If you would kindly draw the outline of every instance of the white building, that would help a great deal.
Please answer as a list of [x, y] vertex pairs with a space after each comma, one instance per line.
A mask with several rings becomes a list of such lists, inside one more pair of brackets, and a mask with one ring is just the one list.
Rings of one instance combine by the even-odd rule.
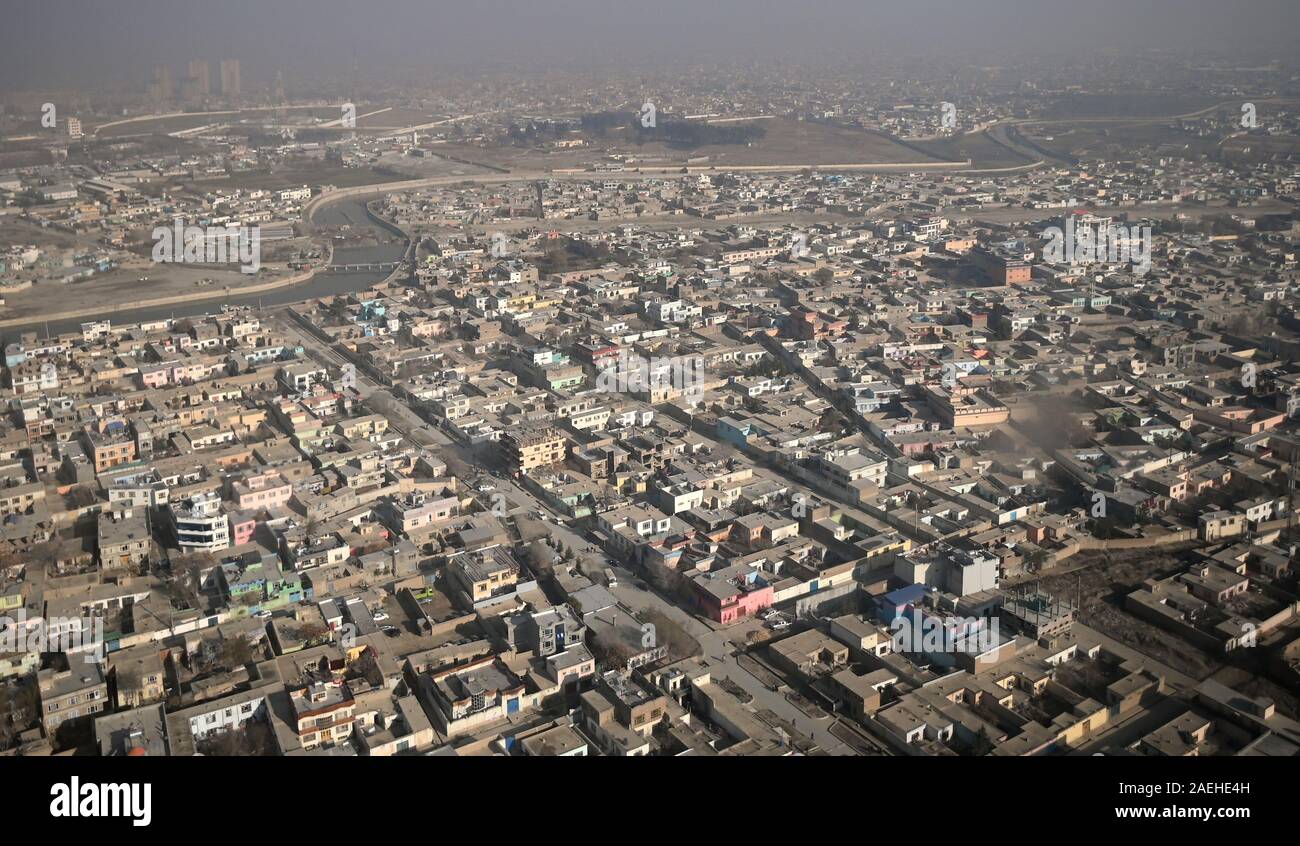
[[214, 494], [204, 494], [191, 499], [188, 506], [173, 504], [169, 511], [178, 544], [184, 551], [199, 550], [217, 551], [230, 547], [230, 535], [228, 518], [222, 509], [220, 496]]

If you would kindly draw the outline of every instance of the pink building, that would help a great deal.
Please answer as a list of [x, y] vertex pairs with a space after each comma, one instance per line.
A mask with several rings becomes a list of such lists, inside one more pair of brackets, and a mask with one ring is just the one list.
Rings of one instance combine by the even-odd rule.
[[231, 511], [228, 515], [232, 545], [237, 546], [252, 542], [257, 526], [257, 520], [245, 514]]
[[727, 568], [694, 576], [691, 582], [697, 605], [710, 619], [727, 625], [771, 607], [774, 601], [774, 589], [763, 577], [759, 570], [746, 565], [736, 565]]
[[138, 374], [140, 382], [143, 388], [148, 389], [158, 389], [171, 383], [171, 368], [161, 366], [154, 369], [141, 369]]

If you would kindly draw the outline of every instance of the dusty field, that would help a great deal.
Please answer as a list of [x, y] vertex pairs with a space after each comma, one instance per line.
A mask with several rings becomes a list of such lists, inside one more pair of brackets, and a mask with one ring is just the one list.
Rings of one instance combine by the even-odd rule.
[[28, 222], [0, 217], [0, 244], [9, 245], [29, 244], [44, 248], [67, 249], [78, 247], [89, 247], [94, 245], [94, 239], [76, 235], [51, 228], [44, 228]]
[[661, 144], [636, 145], [630, 143], [615, 145], [615, 149], [645, 159], [662, 158], [674, 163], [685, 163], [688, 158], [708, 156], [710, 165], [723, 166], [850, 164], [883, 164], [925, 161], [927, 156], [879, 134], [784, 119], [771, 119], [756, 122], [766, 130], [766, 135], [751, 146], [739, 145], [708, 145], [688, 150], [677, 149]]
[[1224, 668], [1212, 675], [1214, 679], [1244, 694], [1254, 697], [1267, 697], [1273, 699], [1280, 711], [1293, 719], [1300, 719], [1300, 698], [1296, 691], [1285, 688], [1259, 672], [1234, 666]]
[[[661, 143], [636, 144], [625, 138], [620, 130], [611, 131], [605, 138], [592, 138], [590, 146], [576, 150], [553, 151], [505, 147], [494, 148], [469, 145], [441, 145], [438, 150], [468, 160], [513, 170], [534, 170], [582, 168], [611, 155], [621, 155], [631, 158], [628, 168], [684, 166], [689, 158], [708, 157], [708, 161], [699, 164], [718, 167], [775, 166], [809, 166], [839, 164], [889, 164], [927, 161], [927, 155], [922, 151], [911, 149], [884, 136], [867, 132], [785, 119], [770, 119], [755, 122], [766, 130], [766, 136], [751, 145], [706, 145], [688, 149], [671, 147]], [[936, 162], [942, 159], [930, 156]]]
[[1167, 123], [1087, 123], [1069, 124], [1053, 123], [1049, 124], [1026, 124], [1019, 127], [1024, 137], [1057, 154], [1087, 159], [1106, 158], [1129, 155], [1135, 150], [1159, 151], [1166, 155], [1175, 155], [1191, 159], [1203, 154], [1212, 154], [1216, 146], [1215, 140], [1180, 130]]
[[[0, 141], [0, 168], [6, 168], [27, 167], [52, 163], [53, 157], [50, 151], [43, 146], [45, 142], [40, 140], [10, 141]], [[43, 131], [48, 136], [51, 130], [34, 129], [26, 133], [14, 132], [15, 136], [22, 134], [37, 134]]]
[[1213, 96], [1178, 94], [1159, 92], [1143, 92], [1131, 94], [1070, 94], [1059, 97], [1046, 111], [1049, 118], [1069, 120], [1124, 118], [1154, 118], [1190, 114], [1219, 104], [1224, 98]]
[[0, 308], [0, 319], [39, 317], [43, 314], [93, 308], [109, 309], [136, 305], [143, 300], [194, 293], [210, 296], [228, 291], [233, 294], [245, 287], [268, 282], [287, 273], [283, 266], [275, 267], [264, 264], [262, 271], [256, 274], [243, 274], [237, 270], [223, 271], [210, 268], [169, 264], [165, 265], [140, 260], [106, 274], [98, 274], [84, 281], [61, 285], [49, 280], [39, 281], [29, 289], [8, 295], [5, 307]]
[[1081, 552], [1070, 564], [1078, 570], [1061, 574], [1045, 576], [1037, 582], [1045, 591], [1080, 601], [1080, 621], [1110, 636], [1130, 647], [1194, 678], [1202, 679], [1224, 667], [1223, 662], [1210, 656], [1174, 633], [1153, 625], [1130, 614], [1123, 607], [1124, 596], [1141, 585], [1145, 579], [1165, 575], [1179, 567], [1179, 554], [1174, 551], [1135, 551], [1118, 553]]
[[915, 146], [938, 158], [948, 160], [971, 160], [973, 168], [1003, 168], [1023, 166], [1033, 163], [1037, 159], [1023, 156], [992, 140], [984, 132], [931, 141], [911, 142]]
[[[481, 175], [489, 175], [495, 172], [488, 169], [458, 162], [437, 155], [418, 158], [398, 153], [386, 153], [380, 156], [376, 166], [385, 170], [403, 174], [404, 178], [414, 179], [419, 178], [446, 177]], [[441, 146], [434, 149], [441, 152]]]
[[1300, 153], [1300, 137], [1292, 136], [1238, 136], [1226, 140], [1222, 146], [1222, 153], [1225, 158], [1235, 164], [1250, 164], [1264, 162], [1276, 157], [1292, 160]]
[[367, 113], [384, 107], [380, 106], [365, 109], [358, 107], [357, 127], [363, 129], [402, 128], [434, 122], [445, 117], [411, 109], [395, 107], [381, 113], [364, 117]]
[[[535, 171], [554, 169], [579, 168], [600, 158], [601, 154], [590, 148], [575, 150], [549, 150], [476, 145], [459, 143], [437, 144], [431, 149], [439, 156], [453, 157], [467, 161], [510, 170]], [[426, 166], [419, 160], [404, 157], [403, 169], [421, 168]]]
[[[262, 122], [276, 123], [278, 109], [268, 108], [264, 109], [246, 109], [234, 114], [188, 114], [140, 120], [99, 128], [103, 123], [96, 126], [94, 132], [101, 138], [109, 138], [143, 134], [167, 133], [218, 123]], [[286, 122], [295, 122], [307, 117], [316, 117], [327, 121], [340, 117], [341, 112], [339, 106], [323, 107], [286, 107], [283, 112], [287, 117]], [[357, 109], [360, 115], [372, 110], [373, 106], [358, 104]], [[87, 125], [86, 130], [88, 134], [93, 130]]]
[[258, 188], [271, 190], [312, 185], [331, 184], [340, 187], [349, 187], [399, 181], [408, 177], [366, 167], [346, 167], [333, 163], [313, 162], [269, 170], [255, 170], [236, 173], [228, 178], [187, 182], [182, 184], [199, 186], [204, 189], [218, 187], [254, 189]]

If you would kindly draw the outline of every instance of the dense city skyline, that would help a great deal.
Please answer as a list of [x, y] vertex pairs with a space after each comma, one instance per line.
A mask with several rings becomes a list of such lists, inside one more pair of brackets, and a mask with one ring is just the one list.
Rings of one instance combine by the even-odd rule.
[[[1300, 756], [1300, 41], [1294, 3], [759, 0], [625, 2], [53, 2], [8, 10], [0, 48], [0, 761], [15, 774], [8, 810], [60, 834], [114, 824], [161, 832], [373, 839], [394, 819], [517, 821], [521, 811], [564, 833], [703, 823], [772, 840], [837, 815], [877, 830], [915, 820], [1045, 831], [1120, 822], [1286, 822], [1291, 763]], [[583, 762], [580, 777], [489, 790], [469, 758], [669, 758], [698, 791], [643, 778], [656, 763]], [[786, 803], [734, 797], [705, 769], [742, 756], [763, 793], [791, 785]], [[523, 775], [545, 763], [493, 762]]]

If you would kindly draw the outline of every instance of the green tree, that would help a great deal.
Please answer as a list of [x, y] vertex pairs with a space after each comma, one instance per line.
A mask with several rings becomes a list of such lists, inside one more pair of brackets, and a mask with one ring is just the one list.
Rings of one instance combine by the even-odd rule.
[[983, 757], [993, 752], [994, 746], [989, 736], [986, 728], [982, 727], [972, 743], [970, 749], [970, 755], [976, 757]]
[[225, 669], [230, 670], [245, 666], [255, 660], [256, 656], [253, 648], [249, 641], [242, 637], [237, 636], [222, 641], [218, 660]]

